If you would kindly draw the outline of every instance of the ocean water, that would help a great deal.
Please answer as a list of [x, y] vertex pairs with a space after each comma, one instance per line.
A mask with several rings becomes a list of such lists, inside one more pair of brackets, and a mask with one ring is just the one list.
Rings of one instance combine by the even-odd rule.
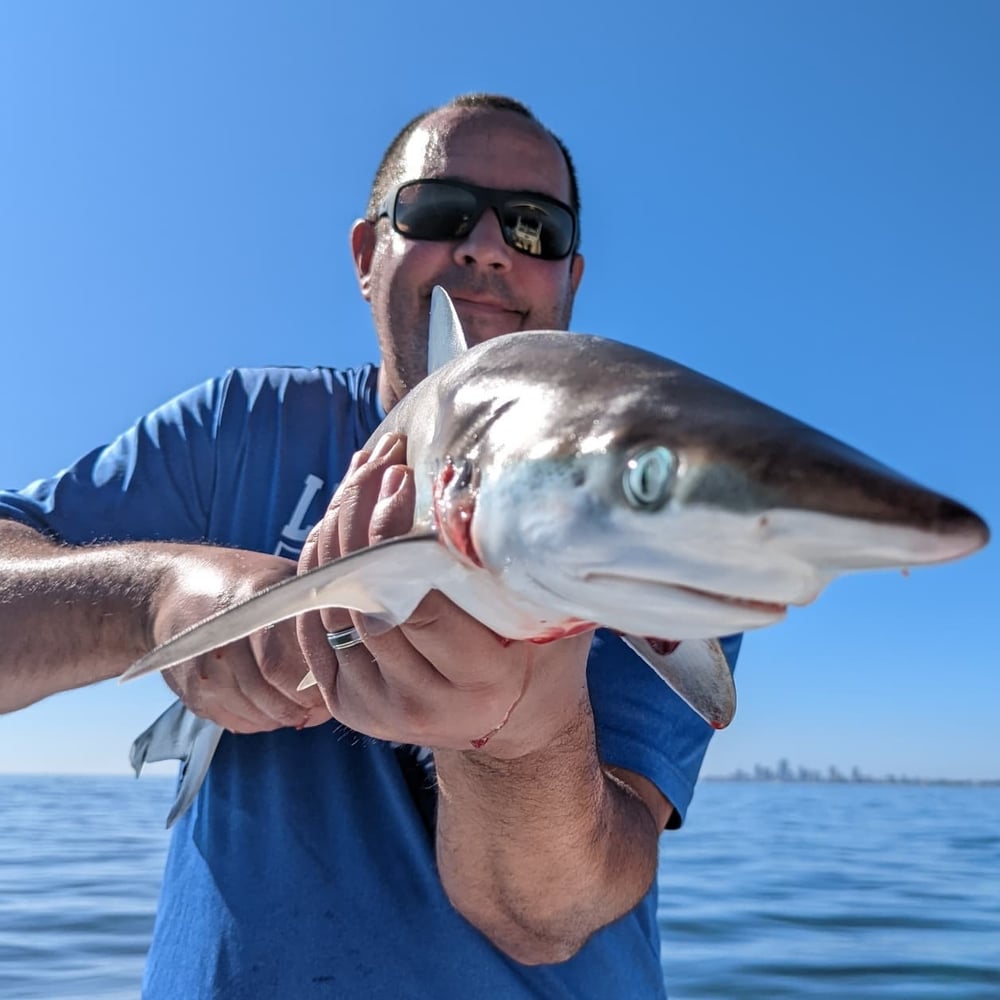
[[5, 1000], [136, 1000], [150, 936], [168, 837], [163, 824], [173, 796], [174, 780], [161, 777], [137, 781], [129, 777], [21, 777], [0, 775], [0, 999]]
[[661, 840], [660, 907], [665, 975], [671, 998], [683, 998], [907, 1000], [1000, 1000], [1000, 787], [980, 787], [702, 782], [685, 829]]
[[[660, 878], [664, 973], [672, 1000], [691, 998], [819, 998], [863, 1000], [998, 1000], [1000, 996], [1000, 788], [703, 782], [684, 830], [663, 837]], [[165, 778], [0, 777], [0, 999], [9, 1000], [134, 1000], [137, 996], [167, 841], [162, 825], [174, 783]]]

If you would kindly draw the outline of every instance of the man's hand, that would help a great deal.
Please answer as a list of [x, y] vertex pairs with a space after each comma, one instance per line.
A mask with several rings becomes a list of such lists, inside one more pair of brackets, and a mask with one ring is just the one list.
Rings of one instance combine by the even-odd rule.
[[[163, 673], [168, 685], [195, 714], [237, 733], [268, 731], [288, 726], [301, 728], [329, 721], [330, 715], [316, 690], [295, 690], [308, 668], [298, 645], [294, 619], [268, 627]], [[179, 558], [159, 588], [153, 624], [154, 640], [159, 643], [224, 608], [235, 604], [295, 574], [295, 563], [275, 556], [233, 549], [205, 548]]]
[[[331, 714], [345, 725], [372, 736], [442, 749], [477, 750], [500, 757], [518, 757], [547, 745], [577, 714], [586, 694], [586, 660], [590, 634], [543, 645], [504, 640], [438, 592], [431, 592], [402, 626], [387, 630], [374, 628], [361, 616], [337, 608], [299, 617], [299, 642]], [[324, 516], [307, 540], [298, 567], [301, 573], [373, 543], [408, 532], [413, 523], [415, 492], [412, 469], [405, 465], [405, 439], [392, 433], [381, 440], [371, 454], [359, 451]], [[333, 654], [325, 634], [354, 624], [365, 643]]]

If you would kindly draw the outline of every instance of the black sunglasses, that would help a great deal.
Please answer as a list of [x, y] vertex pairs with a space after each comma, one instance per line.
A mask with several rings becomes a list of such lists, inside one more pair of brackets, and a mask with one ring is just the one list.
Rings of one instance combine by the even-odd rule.
[[437, 241], [461, 239], [471, 232], [487, 208], [496, 213], [505, 244], [529, 256], [547, 260], [563, 259], [573, 252], [576, 244], [577, 222], [575, 212], [562, 202], [544, 195], [487, 188], [449, 179], [419, 179], [404, 182], [392, 189], [380, 203], [376, 219], [388, 216], [395, 231], [408, 238]]

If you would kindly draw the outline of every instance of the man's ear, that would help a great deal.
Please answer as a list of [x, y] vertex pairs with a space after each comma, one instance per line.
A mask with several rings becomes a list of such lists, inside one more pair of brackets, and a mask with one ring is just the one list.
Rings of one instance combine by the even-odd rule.
[[572, 289], [575, 296], [583, 276], [585, 260], [581, 254], [574, 254], [572, 259], [570, 272]]
[[370, 302], [371, 290], [371, 273], [375, 244], [375, 225], [364, 219], [358, 219], [353, 224], [350, 233], [351, 250], [356, 274], [363, 299]]

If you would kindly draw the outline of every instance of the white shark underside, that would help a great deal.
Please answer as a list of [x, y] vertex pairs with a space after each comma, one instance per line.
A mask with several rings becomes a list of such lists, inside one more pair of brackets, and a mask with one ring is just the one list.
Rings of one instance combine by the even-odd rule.
[[[404, 621], [427, 592], [438, 589], [504, 638], [549, 641], [594, 624], [617, 630], [676, 692], [714, 727], [726, 726], [736, 710], [731, 673], [715, 637], [776, 623], [790, 605], [808, 604], [837, 575], [863, 569], [913, 566], [959, 558], [985, 545], [986, 525], [964, 506], [909, 481], [839, 441], [680, 365], [616, 341], [553, 330], [512, 334], [463, 351], [464, 334], [447, 294], [435, 288], [429, 334], [429, 358], [438, 366], [393, 409], [368, 444], [389, 430], [404, 433], [417, 489], [416, 516], [410, 534], [357, 552], [282, 583], [179, 634], [134, 663], [123, 679], [170, 667], [297, 614], [324, 607], [347, 607], [397, 623]], [[186, 761], [185, 779], [167, 825], [189, 805], [209, 765], [221, 731], [175, 704], [135, 741], [131, 759], [138, 774], [144, 761], [178, 757]]]

